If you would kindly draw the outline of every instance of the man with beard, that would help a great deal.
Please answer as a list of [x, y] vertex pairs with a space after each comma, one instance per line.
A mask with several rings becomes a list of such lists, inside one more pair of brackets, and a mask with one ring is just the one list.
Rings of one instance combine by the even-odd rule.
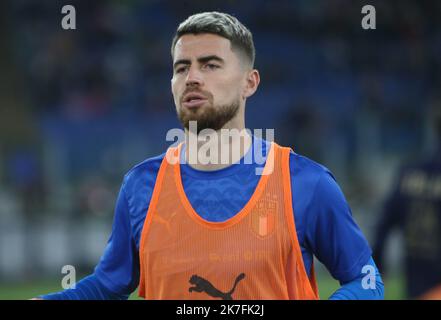
[[[245, 132], [245, 101], [256, 91], [260, 80], [259, 73], [254, 67], [255, 52], [251, 32], [234, 17], [224, 13], [207, 12], [193, 15], [179, 25], [172, 43], [173, 75], [171, 86], [178, 116], [186, 132], [186, 141], [178, 146], [169, 148], [163, 155], [146, 160], [129, 171], [124, 179], [117, 202], [112, 233], [106, 249], [93, 274], [80, 281], [75, 288], [43, 296], [46, 299], [126, 299], [139, 285], [139, 295], [147, 299], [319, 299], [313, 264], [314, 254], [342, 285], [330, 299], [383, 299], [383, 284], [371, 256], [371, 250], [365, 238], [354, 221], [349, 207], [332, 174], [324, 167], [286, 148], [249, 134], [233, 135], [227, 139], [222, 139], [222, 132], [235, 130]], [[192, 139], [196, 139], [198, 147], [204, 141], [220, 148], [220, 152], [210, 153], [210, 162], [201, 161], [191, 150]], [[255, 161], [246, 161], [257, 149], [266, 159], [261, 174], [256, 174], [259, 164]], [[237, 151], [228, 155], [226, 161], [220, 160], [225, 150]], [[197, 124], [197, 130], [191, 130], [192, 120]]]

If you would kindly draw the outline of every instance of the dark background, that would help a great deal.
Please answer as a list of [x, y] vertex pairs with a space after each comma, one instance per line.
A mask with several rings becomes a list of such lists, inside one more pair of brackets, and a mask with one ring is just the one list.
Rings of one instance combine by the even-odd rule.
[[[429, 154], [435, 148], [435, 138], [432, 128], [433, 113], [440, 109], [438, 102], [441, 77], [441, 1], [265, 1], [261, 0], [187, 1], [18, 1], [0, 2], [0, 287], [8, 288], [2, 297], [8, 298], [15, 287], [39, 285], [43, 279], [59, 290], [62, 265], [73, 264], [81, 275], [92, 272], [110, 235], [114, 204], [124, 174], [143, 159], [162, 153], [169, 144], [164, 137], [169, 129], [179, 127], [170, 88], [172, 72], [170, 52], [171, 40], [179, 23], [193, 13], [215, 10], [233, 14], [253, 32], [256, 49], [256, 66], [262, 78], [259, 90], [247, 103], [247, 128], [275, 128], [275, 140], [328, 167], [334, 174], [348, 200], [356, 220], [372, 244], [375, 225], [384, 199], [388, 194], [399, 166]], [[393, 269], [389, 276], [394, 282], [395, 298], [400, 297], [400, 238], [398, 234], [391, 242], [386, 259]], [[361, 9], [366, 3], [376, 7], [376, 30], [363, 30]], [[68, 3], [76, 8], [76, 30], [63, 30], [61, 8]], [[319, 269], [321, 277], [328, 277], [326, 271]]]

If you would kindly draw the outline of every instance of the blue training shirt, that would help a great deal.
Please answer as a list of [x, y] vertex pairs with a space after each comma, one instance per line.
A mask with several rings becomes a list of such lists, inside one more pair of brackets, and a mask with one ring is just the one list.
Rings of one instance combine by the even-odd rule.
[[[290, 158], [290, 167], [292, 191], [292, 198], [296, 228], [306, 269], [309, 274], [314, 255], [324, 264], [334, 278], [342, 283], [346, 283], [358, 278], [364, 265], [369, 262], [372, 252], [368, 243], [354, 220], [349, 206], [342, 192], [330, 171], [323, 166], [292, 151]], [[140, 238], [158, 171], [165, 154], [148, 159], [136, 166], [127, 173], [122, 184], [116, 204], [112, 232], [103, 255], [95, 269], [95, 274], [98, 279], [108, 290], [122, 295], [131, 293], [137, 288], [139, 281], [139, 259], [138, 254]], [[199, 215], [209, 221], [224, 221], [239, 212], [251, 196], [261, 176], [255, 174], [259, 165], [255, 161], [251, 164], [244, 164], [246, 156], [238, 163], [218, 171], [203, 171], [195, 170], [187, 164], [181, 164], [182, 180], [187, 197]], [[260, 147], [264, 157], [269, 147], [269, 142], [253, 137], [253, 147], [247, 152], [256, 152]]]

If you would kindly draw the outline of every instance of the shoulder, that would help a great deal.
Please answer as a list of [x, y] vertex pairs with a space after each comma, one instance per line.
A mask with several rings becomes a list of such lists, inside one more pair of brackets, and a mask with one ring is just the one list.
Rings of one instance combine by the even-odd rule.
[[313, 194], [313, 193], [317, 192], [320, 187], [335, 186], [336, 182], [334, 177], [330, 170], [325, 166], [314, 161], [305, 156], [296, 153], [291, 150], [290, 157], [290, 172], [292, 184], [292, 188], [297, 188], [305, 191], [305, 193]]
[[320, 175], [320, 174], [329, 172], [329, 169], [323, 165], [318, 163], [303, 155], [301, 155], [291, 150], [290, 155], [290, 166], [292, 167], [294, 166], [297, 170], [312, 174]]
[[296, 221], [300, 227], [313, 227], [314, 223], [320, 220], [327, 221], [330, 219], [339, 219], [344, 215], [350, 215], [350, 211], [349, 206], [341, 189], [330, 170], [326, 167], [302, 155], [292, 152], [290, 158], [291, 190], [292, 194], [292, 198]]
[[125, 174], [121, 189], [121, 196], [126, 204], [127, 214], [129, 217], [133, 235], [138, 246], [143, 224], [154, 188], [158, 172], [165, 154], [166, 153], [147, 159], [135, 165]]
[[153, 157], [147, 159], [135, 165], [125, 174], [123, 182], [123, 188], [126, 194], [131, 195], [137, 190], [143, 189], [143, 187], [153, 184], [153, 185], [162, 162], [165, 156], [165, 152], [163, 154]]

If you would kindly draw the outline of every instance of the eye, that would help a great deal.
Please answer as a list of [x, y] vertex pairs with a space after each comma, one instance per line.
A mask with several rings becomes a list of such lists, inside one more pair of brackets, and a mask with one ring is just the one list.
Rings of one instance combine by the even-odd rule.
[[209, 63], [205, 65], [205, 67], [211, 70], [214, 70], [219, 68], [219, 66], [215, 64], [211, 63]]
[[180, 66], [182, 67], [178, 67], [175, 71], [176, 74], [180, 74], [186, 71], [187, 70], [187, 66]]

